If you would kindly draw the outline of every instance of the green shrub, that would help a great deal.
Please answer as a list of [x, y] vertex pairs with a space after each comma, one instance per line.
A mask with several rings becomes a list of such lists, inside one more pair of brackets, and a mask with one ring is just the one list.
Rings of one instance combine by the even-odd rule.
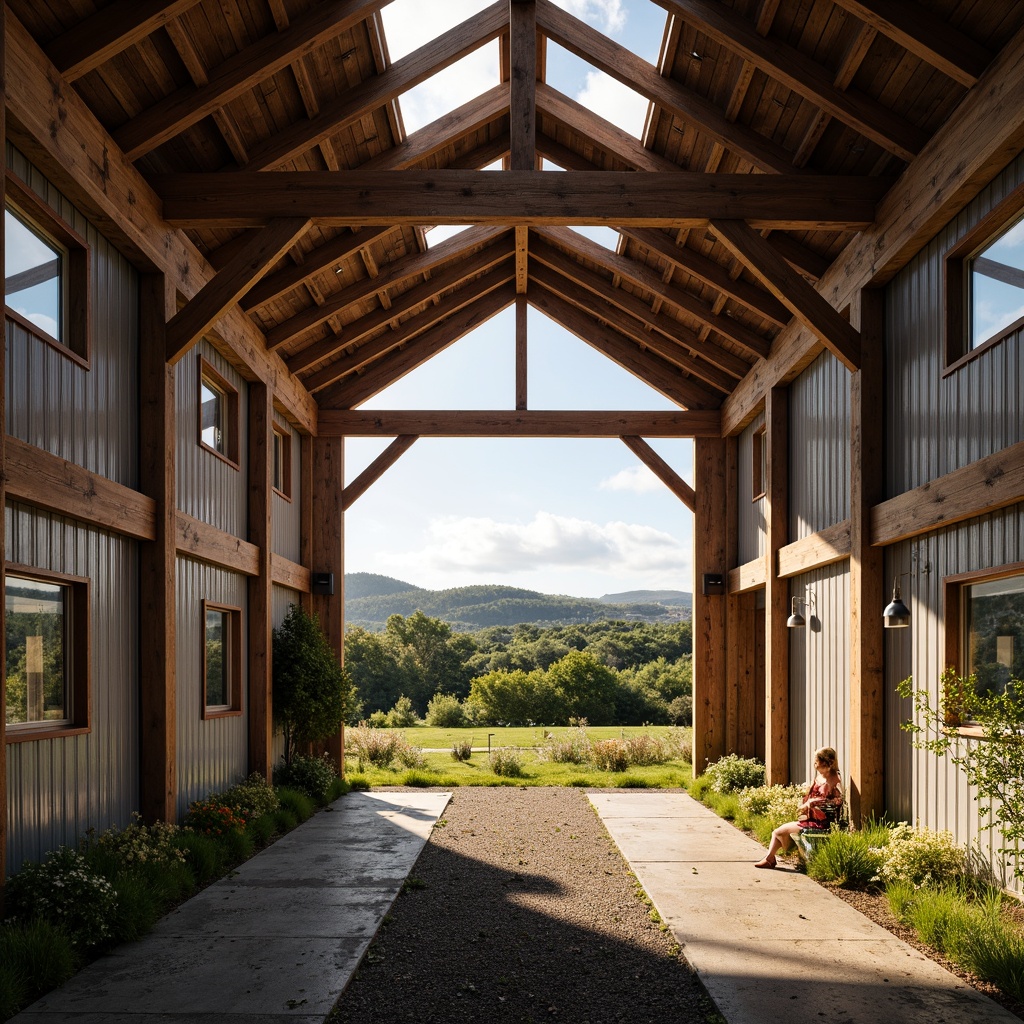
[[117, 896], [111, 883], [91, 870], [82, 854], [65, 845], [50, 853], [42, 864], [28, 863], [15, 875], [7, 881], [5, 892], [6, 910], [9, 915], [24, 920], [43, 918], [66, 929], [74, 944], [84, 949], [101, 945], [112, 938], [110, 922], [117, 908]]
[[413, 769], [404, 773], [401, 784], [410, 787], [428, 787], [435, 786], [439, 784], [437, 777], [421, 770]]
[[339, 799], [350, 791], [352, 787], [349, 781], [341, 777], [336, 777], [333, 781], [328, 792], [328, 803], [332, 803]]
[[954, 954], [963, 946], [966, 935], [972, 926], [972, 915], [963, 890], [953, 886], [937, 886], [920, 890], [917, 898], [907, 905], [906, 923], [914, 928], [920, 941], [943, 953]]
[[587, 735], [585, 726], [578, 726], [568, 730], [560, 736], [548, 735], [539, 749], [538, 755], [541, 759], [557, 763], [586, 764], [592, 762], [592, 745]]
[[905, 880], [896, 880], [887, 884], [885, 888], [885, 894], [891, 911], [896, 918], [902, 922], [906, 923], [910, 905], [917, 896], [918, 889], [912, 882]]
[[388, 727], [387, 712], [378, 709], [370, 714], [363, 724], [370, 728], [377, 729], [384, 729]]
[[623, 772], [628, 768], [630, 761], [626, 745], [620, 739], [609, 739], [593, 743], [592, 748], [592, 759], [595, 767], [602, 771]]
[[275, 785], [301, 791], [320, 805], [327, 802], [333, 782], [339, 776], [335, 766], [329, 755], [325, 754], [319, 757], [309, 756], [294, 756], [290, 763], [281, 762], [275, 768], [273, 774]]
[[1001, 920], [981, 920], [965, 935], [957, 952], [957, 961], [977, 976], [993, 983], [1003, 992], [1019, 1002], [1024, 1002], [1024, 935]]
[[651, 784], [646, 780], [641, 777], [630, 774], [626, 774], [615, 780], [615, 787], [626, 789], [635, 788], [642, 789], [651, 788]]
[[122, 868], [153, 862], [169, 863], [173, 861], [182, 862], [185, 856], [174, 842], [180, 830], [174, 825], [162, 821], [146, 826], [138, 813], [132, 813], [129, 825], [122, 829], [111, 827], [97, 837], [90, 831], [85, 839], [86, 853], [92, 847], [108, 856]]
[[251, 822], [276, 810], [278, 806], [277, 796], [273, 788], [261, 774], [254, 772], [245, 780], [218, 794], [221, 802], [236, 809], [247, 822]]
[[178, 903], [192, 894], [196, 886], [196, 880], [192, 870], [183, 857], [182, 861], [160, 862], [143, 865], [142, 873], [165, 907]]
[[282, 834], [289, 832], [299, 824], [299, 818], [293, 811], [285, 808], [279, 808], [273, 816], [276, 831]]
[[28, 989], [19, 971], [11, 964], [6, 962], [0, 952], [0, 1020], [5, 1021], [14, 1016], [29, 1002]]
[[706, 796], [711, 792], [712, 780], [708, 778], [703, 774], [692, 779], [688, 787], [689, 794], [695, 799], [704, 803]]
[[765, 782], [765, 772], [764, 765], [756, 759], [743, 758], [736, 754], [728, 754], [706, 768], [703, 776], [709, 780], [711, 791], [719, 793], [737, 792], [746, 788], [762, 786]]
[[364, 775], [353, 775], [348, 778], [348, 785], [352, 791], [369, 791], [372, 787]]
[[834, 828], [825, 838], [816, 840], [814, 854], [807, 866], [807, 874], [819, 881], [831, 881], [842, 887], [864, 888], [877, 878], [880, 861], [880, 853], [869, 845], [869, 840], [863, 833], [843, 831]]
[[386, 769], [391, 767], [405, 741], [399, 733], [388, 730], [374, 728], [367, 726], [359, 726], [348, 731], [346, 737], [346, 748], [348, 753], [356, 757], [361, 772], [366, 762], [377, 768]]
[[247, 830], [228, 832], [222, 839], [226, 847], [229, 860], [233, 863], [240, 863], [252, 857], [255, 851], [255, 844], [251, 833]]
[[299, 823], [306, 821], [315, 813], [315, 805], [309, 796], [303, 791], [287, 787], [281, 787], [277, 791], [281, 809], [292, 811]]
[[460, 728], [466, 725], [466, 714], [462, 704], [457, 697], [451, 694], [436, 693], [427, 704], [426, 725], [443, 728]]
[[413, 708], [411, 700], [403, 694], [398, 699], [393, 707], [387, 714], [387, 727], [392, 728], [408, 728], [416, 726], [419, 721]]
[[774, 785], [752, 787], [741, 790], [738, 796], [740, 808], [750, 816], [765, 816], [773, 821], [772, 829], [785, 822], [796, 820], [798, 816], [798, 807], [806, 791], [806, 787]]
[[659, 737], [646, 733], [641, 733], [625, 739], [624, 745], [627, 758], [630, 765], [639, 766], [650, 766], [663, 764], [675, 757], [675, 751]]
[[272, 811], [250, 821], [247, 827], [247, 831], [256, 847], [262, 848], [266, 846], [275, 833], [276, 829], [274, 815]]
[[78, 968], [80, 959], [66, 930], [48, 921], [37, 918], [23, 921], [10, 921], [0, 924], [0, 1019], [6, 1020], [40, 995], [64, 983]]
[[400, 765], [407, 769], [421, 769], [426, 767], [426, 757], [421, 747], [415, 746], [403, 741], [398, 748], [396, 757]]
[[956, 845], [949, 831], [934, 831], [928, 828], [916, 829], [906, 823], [897, 823], [890, 828], [888, 842], [882, 849], [882, 859], [878, 872], [882, 880], [887, 883], [899, 880], [908, 881], [916, 885], [939, 884], [963, 879], [968, 873], [966, 850]]
[[594, 784], [590, 778], [583, 776], [578, 776], [570, 779], [566, 782], [566, 786], [570, 787], [583, 788], [589, 787]]
[[135, 942], [152, 929], [166, 908], [160, 892], [152, 886], [147, 878], [135, 871], [125, 871], [112, 881], [117, 898], [116, 906], [110, 920], [111, 938], [112, 943]]
[[226, 866], [226, 852], [221, 844], [214, 838], [200, 832], [181, 831], [175, 839], [175, 844], [185, 851], [187, 865], [191, 868], [195, 878], [199, 884], [204, 884], [223, 874]]
[[519, 751], [514, 748], [504, 747], [493, 751], [490, 758], [490, 768], [495, 775], [508, 778], [522, 778], [525, 774], [522, 757]]
[[462, 739], [454, 742], [451, 752], [451, 758], [457, 762], [468, 762], [472, 756], [472, 741], [467, 739]]

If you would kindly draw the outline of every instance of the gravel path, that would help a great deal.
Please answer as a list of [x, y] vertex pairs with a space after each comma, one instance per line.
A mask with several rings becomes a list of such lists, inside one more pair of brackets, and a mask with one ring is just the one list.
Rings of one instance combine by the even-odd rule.
[[705, 1024], [720, 1020], [672, 938], [655, 923], [624, 862], [583, 792], [569, 788], [465, 788], [457, 789], [360, 968], [329, 1019], [329, 1024], [368, 1024], [561, 1021], [600, 1024], [663, 1022]]

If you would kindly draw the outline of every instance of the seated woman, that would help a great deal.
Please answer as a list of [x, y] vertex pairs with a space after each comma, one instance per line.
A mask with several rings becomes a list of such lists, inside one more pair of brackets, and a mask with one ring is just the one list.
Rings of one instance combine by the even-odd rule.
[[805, 829], [824, 831], [839, 818], [843, 800], [842, 782], [838, 771], [836, 751], [831, 747], [822, 747], [814, 753], [815, 776], [805, 798], [798, 808], [799, 820], [782, 824], [773, 831], [767, 855], [753, 866], [760, 868], [776, 868], [776, 855], [779, 850], [787, 851], [792, 843], [792, 837]]

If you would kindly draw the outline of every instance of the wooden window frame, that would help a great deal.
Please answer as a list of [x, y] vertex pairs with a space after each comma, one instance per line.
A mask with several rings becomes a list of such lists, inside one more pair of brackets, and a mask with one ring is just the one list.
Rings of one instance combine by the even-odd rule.
[[948, 376], [1024, 328], [1024, 318], [1019, 319], [976, 347], [971, 347], [971, 311], [969, 298], [970, 264], [971, 259], [1014, 226], [1024, 214], [1024, 184], [1016, 188], [944, 255], [945, 351], [945, 368], [942, 376]]
[[6, 207], [32, 231], [53, 247], [62, 251], [66, 256], [62, 279], [60, 314], [65, 341], [56, 338], [8, 306], [4, 306], [6, 317], [86, 370], [91, 369], [91, 323], [90, 248], [86, 239], [75, 231], [48, 205], [8, 170], [6, 176]]
[[[279, 438], [281, 445], [281, 488], [274, 481], [273, 486], [274, 492], [287, 502], [292, 502], [292, 446], [293, 440], [291, 430], [274, 422], [272, 433], [272, 444], [276, 447]], [[272, 448], [272, 474], [276, 458], [274, 460]]]
[[[200, 355], [198, 359], [197, 392], [197, 444], [236, 470], [240, 469], [239, 448], [240, 423], [239, 418], [239, 394], [237, 388], [228, 381], [210, 362]], [[202, 394], [204, 382], [223, 395], [226, 403], [225, 415], [228, 426], [226, 452], [222, 452], [203, 441]]]
[[68, 634], [66, 648], [70, 655], [70, 683], [66, 682], [69, 692], [70, 719], [50, 726], [37, 722], [6, 724], [5, 739], [8, 743], [64, 738], [85, 734], [91, 732], [91, 699], [92, 691], [91, 668], [91, 644], [90, 579], [51, 571], [18, 563], [6, 562], [4, 576], [6, 601], [6, 584], [8, 577], [24, 578], [67, 588], [70, 593], [70, 616], [66, 626]]
[[[201, 660], [202, 666], [202, 720], [241, 716], [243, 710], [242, 695], [242, 668], [241, 664], [242, 650], [241, 621], [242, 611], [240, 607], [228, 605], [203, 599], [201, 608], [202, 634]], [[227, 613], [229, 626], [225, 640], [229, 661], [228, 669], [229, 703], [224, 705], [208, 705], [207, 697], [206, 624], [208, 611]]]
[[752, 501], [757, 501], [765, 497], [767, 481], [767, 425], [765, 424], [753, 432], [752, 441], [751, 475]]

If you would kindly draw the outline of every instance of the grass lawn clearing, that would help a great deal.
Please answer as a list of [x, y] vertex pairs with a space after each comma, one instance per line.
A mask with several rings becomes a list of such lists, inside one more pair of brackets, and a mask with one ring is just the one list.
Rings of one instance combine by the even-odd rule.
[[[508, 727], [490, 726], [478, 726], [470, 728], [441, 728], [422, 725], [396, 730], [412, 745], [426, 749], [450, 750], [454, 743], [469, 739], [474, 748], [487, 748], [490, 733], [492, 747], [536, 748], [542, 745], [547, 734], [558, 736], [575, 731], [575, 727], [563, 726]], [[588, 726], [586, 732], [591, 741], [618, 738], [627, 739], [638, 734], [667, 735], [681, 731], [681, 726]]]

